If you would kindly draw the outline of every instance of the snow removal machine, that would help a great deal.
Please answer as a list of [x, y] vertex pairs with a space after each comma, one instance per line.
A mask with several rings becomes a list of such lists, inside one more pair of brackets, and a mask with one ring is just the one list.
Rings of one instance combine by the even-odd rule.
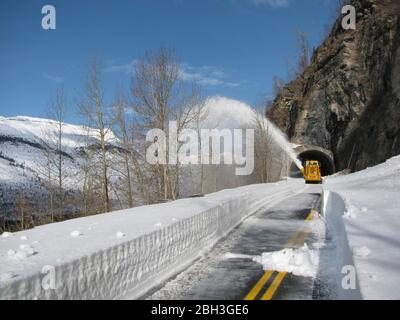
[[303, 174], [306, 184], [322, 184], [321, 166], [320, 165], [319, 161], [313, 160], [307, 160], [303, 169], [301, 170]]

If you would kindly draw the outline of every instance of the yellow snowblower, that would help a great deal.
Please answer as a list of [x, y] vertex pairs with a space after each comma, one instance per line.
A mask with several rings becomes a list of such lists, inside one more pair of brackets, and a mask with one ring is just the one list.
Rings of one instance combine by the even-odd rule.
[[306, 184], [321, 184], [322, 182], [321, 170], [319, 161], [313, 160], [307, 160], [305, 165], [303, 169], [301, 170], [303, 174]]

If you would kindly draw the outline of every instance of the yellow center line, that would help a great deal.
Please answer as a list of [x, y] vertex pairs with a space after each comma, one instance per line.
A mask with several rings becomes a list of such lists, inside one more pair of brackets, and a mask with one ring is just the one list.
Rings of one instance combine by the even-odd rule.
[[285, 272], [279, 272], [277, 276], [276, 276], [274, 280], [265, 293], [262, 297], [261, 300], [271, 300], [279, 287], [281, 283], [285, 277], [287, 273]]
[[264, 273], [264, 274], [253, 288], [244, 299], [245, 300], [254, 300], [260, 291], [264, 286], [265, 284], [269, 279], [272, 275], [274, 271], [270, 270]]
[[[274, 272], [274, 270], [267, 270], [257, 283], [246, 296], [243, 300], [254, 300], [257, 296], [264, 286], [268, 281]], [[268, 288], [265, 293], [260, 300], [271, 300], [285, 277], [287, 273], [285, 272], [279, 272], [272, 283]], [[295, 244], [303, 244], [309, 233], [310, 232], [301, 231], [297, 231], [291, 239], [287, 242], [286, 247], [291, 246]], [[311, 210], [305, 221], [310, 221], [314, 216], [315, 211]]]

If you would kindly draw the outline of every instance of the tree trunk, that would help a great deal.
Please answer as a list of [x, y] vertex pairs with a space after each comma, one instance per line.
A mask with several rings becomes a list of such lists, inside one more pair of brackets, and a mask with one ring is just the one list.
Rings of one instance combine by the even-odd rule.
[[102, 170], [102, 174], [103, 196], [104, 194], [103, 203], [103, 207], [105, 212], [109, 212], [110, 210], [109, 198], [108, 187], [107, 164], [106, 153], [105, 137], [105, 133], [103, 121], [103, 116], [102, 112], [97, 112], [98, 118], [100, 134], [101, 146]]

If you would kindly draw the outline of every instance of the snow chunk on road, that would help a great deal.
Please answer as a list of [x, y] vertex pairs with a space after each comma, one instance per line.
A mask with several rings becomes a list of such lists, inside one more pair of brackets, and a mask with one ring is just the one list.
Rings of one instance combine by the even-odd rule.
[[281, 272], [288, 272], [298, 276], [311, 277], [315, 277], [317, 274], [319, 262], [319, 255], [317, 250], [312, 250], [308, 248], [307, 244], [304, 244], [304, 246], [298, 249], [286, 248], [280, 251], [270, 252], [264, 253], [260, 256], [252, 258], [253, 260], [263, 265], [263, 270], [273, 270]]
[[73, 237], [78, 237], [82, 235], [82, 233], [80, 231], [76, 230], [74, 231], [73, 231], [69, 234]]
[[13, 278], [16, 276], [14, 273], [10, 272], [5, 272], [7, 273], [1, 273], [0, 276], [0, 282], [4, 282]]
[[12, 259], [22, 260], [27, 258], [35, 254], [36, 253], [34, 249], [29, 245], [25, 244], [23, 244], [19, 246], [20, 250], [15, 250], [11, 249], [7, 251], [7, 256]]
[[29, 245], [27, 244], [23, 244], [19, 246], [21, 250], [27, 253], [28, 255], [29, 256], [34, 254], [35, 253], [34, 249]]
[[13, 233], [9, 232], [3, 232], [1, 235], [2, 238], [7, 238], [13, 236]]
[[358, 216], [359, 211], [360, 213], [360, 209], [353, 205], [349, 205], [348, 204], [347, 209], [344, 214], [345, 217], [349, 219], [356, 219]]
[[225, 255], [224, 253], [223, 259], [227, 260], [232, 259], [253, 259], [256, 257], [242, 254], [226, 253]]
[[349, 201], [347, 201], [346, 208], [346, 212], [345, 210], [344, 216], [349, 219], [357, 219], [360, 213], [364, 214], [368, 212], [368, 208], [364, 207], [360, 208], [354, 205], [349, 203]]
[[371, 252], [368, 247], [364, 246], [360, 247], [357, 247], [353, 248], [353, 254], [358, 257], [364, 258], [370, 255]]
[[307, 244], [304, 244], [304, 246], [298, 249], [286, 248], [280, 251], [262, 253], [262, 256], [253, 256], [242, 254], [226, 253], [223, 257], [223, 259], [250, 259], [258, 263], [262, 264], [264, 270], [271, 270], [281, 272], [286, 272], [291, 273], [297, 276], [310, 277], [316, 278], [319, 262], [319, 250], [312, 250], [308, 248]]
[[8, 257], [12, 257], [15, 256], [16, 252], [15, 250], [11, 249], [7, 251], [7, 255]]

